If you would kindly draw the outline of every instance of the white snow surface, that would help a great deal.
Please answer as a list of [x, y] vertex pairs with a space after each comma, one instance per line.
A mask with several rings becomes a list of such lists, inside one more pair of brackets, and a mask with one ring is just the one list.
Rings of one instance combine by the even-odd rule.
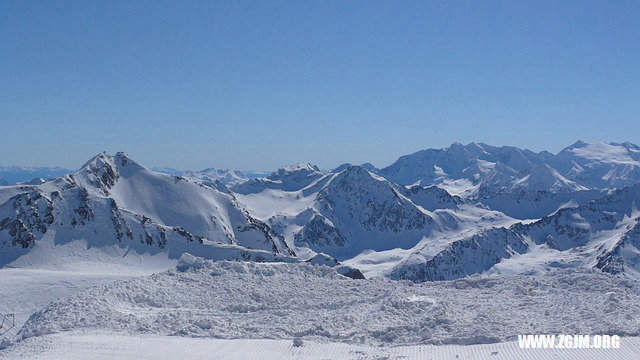
[[373, 345], [454, 344], [492, 343], [511, 340], [524, 333], [616, 334], [636, 337], [640, 330], [640, 283], [593, 271], [559, 270], [536, 276], [512, 276], [480, 275], [457, 280], [417, 284], [383, 279], [354, 280], [341, 276], [330, 267], [301, 264], [210, 261], [186, 256], [176, 269], [90, 288], [67, 298], [54, 301], [44, 309], [33, 314], [17, 335], [18, 340], [65, 331], [99, 331], [232, 339], [291, 339]]
[[601, 142], [595, 142], [597, 143], [585, 144], [584, 146], [571, 149], [571, 152], [577, 156], [585, 158], [593, 161], [611, 163], [623, 164], [640, 166], [640, 161], [633, 159], [630, 155], [634, 153], [633, 149], [629, 149], [619, 144], [612, 144]]
[[302, 346], [293, 346], [292, 340], [254, 339], [227, 339], [195, 338], [142, 334], [75, 331], [48, 335], [28, 339], [0, 353], [0, 359], [27, 358], [37, 360], [57, 360], [61, 359], [76, 360], [92, 359], [97, 360], [130, 359], [178, 359], [182, 360], [205, 359], [246, 360], [261, 359], [380, 359], [439, 359], [546, 360], [598, 360], [605, 359], [636, 360], [640, 349], [640, 337], [625, 337], [621, 339], [621, 346], [617, 349], [519, 349], [517, 342], [511, 342], [473, 345], [417, 345], [384, 347], [361, 344], [333, 343], [305, 341]]
[[110, 264], [103, 262], [89, 264], [85, 267], [80, 267], [73, 269], [47, 269], [29, 266], [12, 268], [6, 267], [0, 269], [0, 287], [1, 291], [0, 314], [14, 314], [16, 326], [8, 331], [5, 337], [15, 336], [18, 331], [27, 320], [31, 314], [47, 306], [51, 301], [72, 295], [88, 287], [107, 284], [119, 279], [125, 279], [137, 276], [148, 275], [158, 271], [166, 270], [168, 266], [161, 262], [142, 262], [138, 264], [131, 263], [127, 264]]

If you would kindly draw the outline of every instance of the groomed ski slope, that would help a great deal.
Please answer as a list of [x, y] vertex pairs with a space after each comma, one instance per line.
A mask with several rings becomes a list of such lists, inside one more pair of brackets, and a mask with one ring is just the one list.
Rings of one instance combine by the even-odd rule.
[[201, 359], [247, 360], [282, 359], [303, 359], [322, 360], [333, 359], [382, 360], [441, 359], [542, 360], [595, 360], [606, 359], [635, 360], [640, 352], [640, 338], [623, 338], [619, 349], [519, 349], [517, 342], [512, 342], [472, 345], [417, 345], [384, 347], [356, 344], [305, 341], [301, 347], [294, 347], [291, 340], [278, 340], [189, 338], [173, 336], [119, 334], [99, 332], [67, 332], [29, 339], [0, 353], [0, 359], [67, 360], [86, 360], [137, 359], [141, 360], [170, 359], [190, 360]]

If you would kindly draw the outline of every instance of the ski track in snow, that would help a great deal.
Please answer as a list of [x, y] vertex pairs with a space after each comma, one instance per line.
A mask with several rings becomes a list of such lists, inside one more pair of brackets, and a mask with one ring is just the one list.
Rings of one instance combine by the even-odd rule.
[[558, 359], [570, 360], [635, 359], [640, 351], [640, 338], [621, 338], [621, 348], [615, 349], [519, 349], [517, 342], [474, 345], [449, 345], [443, 346], [423, 345], [382, 347], [341, 343], [326, 343], [306, 341], [299, 347], [294, 347], [291, 340], [245, 339], [207, 339], [134, 334], [119, 334], [99, 332], [71, 332], [44, 336], [30, 339], [4, 351], [0, 351], [0, 359], [67, 360], [158, 359], [180, 359], [184, 360], [209, 359], [241, 360], [260, 359], [390, 359], [474, 359], [483, 358], [499, 360]]

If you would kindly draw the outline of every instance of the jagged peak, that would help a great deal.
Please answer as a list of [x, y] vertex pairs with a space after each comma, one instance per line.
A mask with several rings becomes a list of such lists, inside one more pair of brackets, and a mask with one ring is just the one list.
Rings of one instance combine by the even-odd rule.
[[372, 173], [360, 165], [351, 165], [346, 169], [339, 173], [334, 174], [325, 187], [333, 188], [335, 186], [342, 186], [337, 184], [348, 183], [353, 184], [357, 187], [362, 188], [377, 188], [382, 187], [387, 188], [392, 191], [392, 187], [388, 180], [378, 175]]
[[571, 151], [572, 149], [581, 148], [589, 145], [589, 144], [581, 140], [577, 140], [576, 142], [560, 151], [562, 152]]
[[453, 154], [467, 154], [468, 152], [465, 146], [459, 142], [458, 143], [457, 141], [452, 144], [446, 149], [446, 153]]
[[103, 151], [98, 154], [89, 160], [81, 167], [80, 172], [84, 169], [99, 167], [109, 165], [116, 168], [132, 167], [139, 168], [144, 168], [144, 167], [132, 159], [126, 152], [120, 151], [113, 155], [112, 155], [105, 151]]
[[99, 189], [106, 196], [110, 191], [111, 187], [113, 187], [121, 176], [126, 177], [139, 171], [146, 169], [130, 158], [126, 152], [117, 152], [114, 156], [105, 151], [103, 151], [85, 163], [78, 172], [75, 173], [82, 183], [90, 184]]

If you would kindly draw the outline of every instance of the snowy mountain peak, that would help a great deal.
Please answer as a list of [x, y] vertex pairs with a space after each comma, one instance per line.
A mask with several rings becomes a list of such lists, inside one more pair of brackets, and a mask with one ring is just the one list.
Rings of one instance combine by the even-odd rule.
[[281, 169], [276, 170], [280, 173], [285, 172], [293, 172], [297, 171], [320, 172], [321, 170], [315, 165], [313, 165], [309, 163], [295, 163], [286, 166]]
[[119, 178], [131, 176], [139, 171], [143, 171], [152, 172], [130, 158], [126, 152], [118, 152], [113, 156], [106, 152], [102, 152], [84, 164], [80, 170], [74, 174], [76, 179], [82, 184], [86, 186], [91, 186], [95, 188], [105, 196], [109, 195], [110, 189], [115, 185]]
[[[465, 196], [477, 198], [499, 192], [508, 192], [516, 185], [520, 188], [536, 183], [535, 190], [566, 192], [587, 189], [607, 189], [624, 187], [640, 181], [640, 147], [628, 142], [620, 143], [587, 143], [580, 140], [555, 155], [546, 151], [536, 152], [511, 146], [496, 147], [482, 143], [471, 143], [465, 146], [457, 142], [444, 149], [429, 149], [402, 156], [396, 162], [376, 172], [389, 180], [403, 185], [442, 186]], [[527, 181], [522, 180], [528, 176]]]
[[213, 168], [207, 168], [200, 171], [187, 171], [182, 173], [181, 176], [208, 185], [214, 185], [214, 183], [219, 182], [227, 186], [239, 184], [249, 179], [241, 172], [237, 170], [226, 170], [228, 169], [221, 170]]
[[587, 143], [581, 140], [577, 140], [577, 141], [565, 149], [569, 149], [580, 148], [588, 145]]
[[[358, 165], [364, 168], [368, 171], [374, 174], [376, 174], [380, 171], [373, 164], [369, 163], [364, 163], [360, 165]], [[337, 167], [332, 170], [331, 169], [331, 173], [339, 173], [354, 165], [355, 164], [347, 163], [343, 163]]]
[[107, 166], [111, 167], [114, 171], [119, 170], [124, 168], [135, 169], [143, 169], [145, 168], [130, 158], [126, 152], [117, 152], [114, 156], [105, 151], [103, 151], [89, 160], [81, 167], [80, 172], [84, 170], [91, 169], [95, 169]]
[[368, 170], [363, 167], [364, 166], [356, 165], [351, 165], [339, 173], [338, 177], [347, 178], [355, 177], [356, 178], [370, 178], [372, 177]]
[[317, 166], [307, 163], [296, 163], [277, 170], [264, 178], [255, 178], [233, 186], [233, 191], [243, 194], [256, 193], [260, 192], [266, 189], [275, 189], [289, 191], [295, 191], [300, 190], [310, 185], [326, 175]]
[[[283, 256], [296, 256], [280, 236], [264, 223], [252, 217], [224, 185], [208, 186], [180, 177], [151, 171], [135, 162], [124, 151], [113, 155], [103, 152], [92, 158], [77, 173], [34, 186], [14, 185], [0, 189], [0, 256], [0, 266], [34, 249], [77, 241], [87, 241], [90, 247], [102, 248], [112, 246], [127, 247], [139, 253], [167, 252], [169, 257], [179, 257], [186, 249], [211, 258], [266, 259]], [[67, 257], [71, 260], [83, 254], [71, 254]]]
[[304, 179], [310, 179], [319, 177], [325, 174], [315, 165], [308, 163], [296, 163], [284, 167], [279, 169], [267, 176], [267, 179], [275, 181], [280, 181], [284, 182], [291, 181], [304, 181]]
[[461, 151], [464, 149], [465, 152], [466, 150], [466, 149], [464, 145], [461, 143], [456, 141], [450, 145], [447, 149], [449, 151]]

